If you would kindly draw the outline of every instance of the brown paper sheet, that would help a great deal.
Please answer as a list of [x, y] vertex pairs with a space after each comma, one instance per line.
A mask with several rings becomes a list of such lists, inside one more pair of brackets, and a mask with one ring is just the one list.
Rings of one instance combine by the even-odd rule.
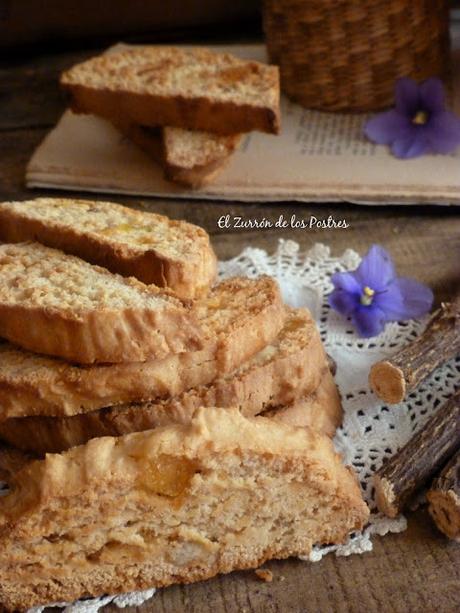
[[[367, 115], [331, 114], [306, 110], [282, 98], [282, 130], [279, 136], [255, 133], [248, 134], [228, 165], [212, 184], [198, 190], [192, 190], [178, 186], [164, 180], [159, 166], [108, 123], [96, 117], [77, 115], [67, 111], [34, 153], [27, 167], [26, 182], [28, 187], [41, 187], [94, 192], [182, 198], [202, 198], [218, 200], [269, 201], [289, 200], [302, 202], [323, 201], [348, 201], [364, 204], [398, 203], [405, 204], [460, 204], [460, 150], [450, 156], [425, 156], [419, 159], [403, 161], [395, 159], [386, 148], [369, 143], [361, 132]], [[265, 60], [265, 48], [261, 45], [218, 47], [248, 59]], [[454, 85], [456, 110], [460, 112], [460, 35], [454, 64], [457, 68]]]

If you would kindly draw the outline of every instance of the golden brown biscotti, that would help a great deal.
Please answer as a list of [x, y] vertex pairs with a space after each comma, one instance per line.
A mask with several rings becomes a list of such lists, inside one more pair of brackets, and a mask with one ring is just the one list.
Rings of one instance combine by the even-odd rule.
[[47, 603], [197, 581], [238, 569], [254, 568], [268, 559], [309, 554], [314, 544], [343, 543], [351, 531], [362, 529], [369, 513], [353, 471], [343, 465], [329, 438], [306, 428], [293, 428], [262, 417], [246, 419], [237, 409], [200, 409], [188, 426], [177, 425], [117, 438], [101, 437], [61, 455], [48, 455], [45, 460], [30, 463], [15, 475], [10, 494], [0, 499], [0, 603], [10, 611]]
[[196, 317], [203, 333], [204, 345], [202, 350], [170, 355], [162, 359], [136, 363], [81, 366], [23, 351], [9, 344], [0, 345], [0, 422], [8, 418], [35, 415], [73, 415], [121, 403], [139, 401], [168, 396], [175, 396], [190, 388], [209, 383], [217, 377], [233, 371], [241, 364], [274, 340], [284, 325], [285, 310], [276, 281], [266, 276], [253, 280], [246, 278], [233, 278], [216, 285], [208, 297], [195, 304]]
[[[110, 427], [110, 421], [104, 425], [104, 411], [98, 411], [88, 415], [88, 421], [78, 421], [80, 431], [72, 427], [73, 418], [66, 419], [52, 418], [26, 418], [9, 420], [0, 425], [0, 437], [3, 429], [13, 437], [12, 444], [29, 450], [29, 452], [10, 446], [0, 447], [0, 478], [6, 481], [28, 462], [47, 453], [58, 453], [85, 443], [98, 436], [117, 436], [122, 434], [175, 424], [189, 424], [195, 411], [189, 414], [175, 410], [175, 405], [171, 403], [171, 413], [161, 410], [169, 405], [166, 401], [161, 406], [157, 419], [150, 422], [144, 417], [145, 423], [140, 425], [141, 420], [134, 420], [131, 429]], [[327, 370], [324, 374], [319, 385], [315, 391], [285, 406], [280, 406], [264, 411], [261, 416], [295, 427], [309, 427], [332, 438], [342, 421], [343, 411], [340, 396], [331, 371]], [[248, 413], [243, 405], [239, 409], [243, 415]], [[99, 417], [101, 422], [95, 424], [91, 422]], [[84, 426], [88, 430], [84, 434]]]
[[0, 244], [0, 336], [28, 350], [67, 359], [79, 363], [109, 362], [116, 363], [161, 359], [170, 354], [201, 349], [203, 345], [203, 334], [191, 305], [178, 299], [168, 290], [146, 285], [135, 279], [113, 274], [100, 266], [93, 266], [78, 258], [36, 243]]
[[242, 138], [241, 134], [224, 136], [201, 131], [195, 131], [169, 127], [155, 128], [136, 125], [128, 122], [124, 124], [120, 123], [116, 126], [120, 131], [161, 165], [166, 179], [184, 186], [197, 189], [211, 182], [215, 177], [227, 164]]
[[1, 444], [0, 447], [0, 482], [4, 482], [8, 483], [13, 477], [19, 471], [29, 462], [35, 458], [23, 451], [15, 448]]
[[202, 228], [182, 221], [171, 220], [164, 216], [133, 209], [113, 203], [87, 200], [54, 198], [38, 198], [30, 201], [0, 203], [0, 240], [12, 243], [28, 241], [37, 241], [49, 247], [56, 248], [122, 275], [135, 277], [144, 283], [167, 287], [180, 297], [186, 299], [195, 299], [206, 294], [216, 278], [216, 259], [207, 234]]
[[[283, 386], [288, 379], [281, 380], [286, 372], [283, 367], [283, 372], [274, 373], [274, 382], [261, 373], [257, 379], [259, 384], [265, 391], [265, 396], [260, 394], [255, 402], [252, 397], [254, 390], [250, 376], [245, 380], [242, 376], [236, 386], [229, 377], [228, 383], [221, 379], [215, 383], [190, 390], [174, 398], [141, 403], [116, 406], [67, 417], [46, 417], [40, 416], [10, 418], [0, 422], [0, 438], [16, 448], [40, 456], [50, 453], [57, 453], [86, 443], [93, 438], [104, 436], [118, 436], [176, 424], [188, 424], [202, 400], [202, 406], [212, 407], [220, 397], [220, 408], [237, 406], [245, 417], [252, 417], [263, 412], [264, 416], [295, 426], [309, 426], [330, 436], [334, 436], [336, 429], [342, 422], [342, 403], [333, 377], [328, 369], [324, 370], [320, 383], [310, 392], [316, 377], [299, 381], [298, 388], [287, 394], [283, 393]], [[293, 354], [293, 363], [300, 356]], [[229, 403], [235, 399], [234, 405]]]
[[137, 47], [92, 58], [71, 68], [62, 74], [60, 82], [69, 99], [72, 110], [78, 113], [94, 114], [116, 122], [128, 120], [137, 125], [176, 127], [228, 135], [256, 130], [275, 134], [279, 132], [280, 117], [279, 100], [279, 72], [277, 67], [251, 61], [241, 60], [227, 53], [219, 53], [200, 48], [181, 48], [158, 46]]
[[261, 414], [265, 417], [273, 419], [291, 426], [302, 427], [309, 427], [330, 437], [334, 436], [337, 428], [342, 424], [343, 410], [340, 395], [332, 374], [328, 369], [324, 375], [318, 388], [312, 393], [296, 401], [292, 404], [271, 409]]

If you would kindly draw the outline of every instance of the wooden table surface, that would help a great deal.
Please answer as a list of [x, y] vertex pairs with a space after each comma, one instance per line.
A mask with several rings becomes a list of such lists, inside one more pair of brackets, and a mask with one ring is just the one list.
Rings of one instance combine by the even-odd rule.
[[[374, 539], [374, 550], [367, 554], [345, 558], [328, 556], [319, 563], [311, 564], [296, 560], [274, 561], [265, 565], [274, 573], [273, 583], [264, 583], [251, 572], [238, 572], [191, 586], [175, 586], [162, 590], [139, 610], [145, 613], [177, 613], [184, 611], [193, 613], [280, 612], [407, 612], [414, 611], [443, 613], [460, 610], [460, 545], [450, 542], [436, 531], [424, 509], [409, 515], [409, 529], [401, 534]], [[140, 204], [150, 210], [199, 224], [209, 232], [218, 257], [225, 259], [237, 255], [247, 244], [273, 251], [281, 237], [295, 239], [304, 250], [319, 241], [330, 246], [335, 255], [350, 247], [362, 253], [374, 242], [383, 244], [393, 255], [400, 274], [412, 275], [434, 288], [437, 302], [449, 299], [460, 287], [460, 219], [458, 209], [443, 207], [361, 207], [345, 204], [300, 205], [295, 203], [257, 204], [191, 202], [151, 199], [111, 198], [126, 204]], [[57, 86], [57, 76], [61, 70], [96, 52], [92, 50], [21, 58], [0, 63], [0, 200], [31, 198], [48, 192], [26, 190], [24, 183], [25, 166], [33, 151], [56, 121], [64, 107]], [[280, 214], [307, 217], [346, 219], [349, 229], [325, 230], [261, 230], [253, 231], [219, 230], [217, 219], [226, 213], [243, 217], [276, 219]]]

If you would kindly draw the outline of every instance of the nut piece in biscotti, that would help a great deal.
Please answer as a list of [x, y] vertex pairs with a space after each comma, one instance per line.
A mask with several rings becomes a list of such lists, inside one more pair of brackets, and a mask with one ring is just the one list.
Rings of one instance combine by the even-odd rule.
[[193, 310], [168, 292], [153, 286], [147, 286], [135, 279], [113, 274], [101, 267], [93, 266], [78, 258], [36, 243], [0, 244], [0, 336], [26, 349], [39, 353], [56, 356], [80, 363], [107, 362], [114, 363], [140, 361], [164, 357], [169, 354], [202, 348], [203, 335]]
[[252, 280], [247, 278], [232, 278], [217, 285], [206, 298], [196, 303], [195, 314], [203, 333], [203, 346], [202, 350], [169, 355], [161, 359], [138, 363], [83, 365], [69, 364], [59, 359], [33, 354], [6, 343], [0, 346], [0, 423], [9, 418], [37, 415], [68, 416], [122, 403], [177, 395], [190, 388], [204, 385], [234, 370], [276, 338], [284, 324], [285, 310], [276, 281], [267, 276]]
[[182, 221], [171, 220], [164, 216], [133, 209], [113, 203], [87, 200], [52, 198], [40, 198], [28, 201], [0, 203], [0, 240], [12, 243], [32, 240], [79, 257], [93, 264], [99, 265], [124, 276], [133, 276], [145, 283], [169, 288], [182, 299], [193, 299], [205, 295], [216, 278], [216, 259], [207, 234], [202, 228]]
[[128, 122], [115, 125], [118, 129], [162, 166], [164, 170], [165, 178], [179, 184], [197, 189], [211, 182], [215, 177], [227, 164], [242, 138], [242, 134], [230, 135], [221, 135], [200, 131], [195, 131], [172, 127], [152, 128], [141, 126]]
[[61, 86], [68, 95], [72, 110], [78, 113], [95, 114], [117, 123], [128, 120], [137, 125], [177, 127], [229, 135], [256, 130], [271, 133], [278, 133], [280, 121], [279, 98], [279, 72], [277, 67], [237, 58], [227, 53], [219, 53], [200, 48], [181, 48], [158, 46], [137, 47], [92, 58], [67, 70], [61, 77]]
[[24, 609], [49, 602], [70, 601], [83, 596], [96, 596], [197, 581], [239, 569], [256, 568], [266, 560], [308, 554], [314, 544], [343, 543], [351, 531], [362, 529], [368, 518], [368, 510], [353, 471], [343, 466], [329, 438], [306, 428], [293, 428], [262, 417], [244, 418], [237, 409], [200, 409], [189, 425], [168, 427], [118, 438], [100, 438], [60, 455], [49, 454], [45, 460], [32, 462], [14, 476], [11, 493], [0, 499], [0, 603], [9, 610]]

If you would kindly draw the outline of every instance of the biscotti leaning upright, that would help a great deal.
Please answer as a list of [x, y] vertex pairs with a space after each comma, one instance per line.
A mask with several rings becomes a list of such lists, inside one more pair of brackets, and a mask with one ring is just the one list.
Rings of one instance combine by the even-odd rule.
[[80, 363], [107, 362], [111, 363], [141, 361], [164, 358], [168, 354], [201, 349], [203, 345], [203, 334], [191, 304], [182, 302], [167, 290], [144, 284], [133, 278], [124, 278], [98, 266], [93, 266], [78, 258], [36, 243], [0, 244], [0, 336], [30, 351], [56, 356]]
[[189, 583], [238, 569], [255, 568], [268, 559], [308, 554], [314, 544], [343, 543], [351, 531], [363, 529], [369, 513], [352, 470], [343, 466], [329, 439], [306, 428], [292, 428], [265, 418], [245, 419], [237, 409], [198, 410], [190, 425], [167, 427], [117, 438], [103, 437], [61, 455], [48, 455], [45, 460], [30, 463], [13, 475], [11, 492], [0, 499], [0, 603], [9, 610], [24, 609], [37, 605], [162, 586], [180, 582]]
[[279, 113], [279, 77], [277, 67], [239, 59], [227, 53], [217, 53], [201, 48], [182, 48], [155, 46], [143, 46], [112, 53], [90, 59], [64, 72], [61, 78], [61, 85], [70, 98], [70, 106], [76, 113], [91, 113], [108, 119], [113, 122], [130, 120], [134, 124], [146, 126], [167, 126], [204, 131], [220, 134], [234, 134], [256, 130], [271, 133], [278, 133], [280, 120]]
[[29, 201], [0, 203], [0, 240], [7, 242], [37, 241], [47, 246], [59, 249], [124, 276], [133, 276], [145, 283], [171, 288], [180, 298], [193, 299], [206, 294], [216, 278], [216, 258], [207, 233], [200, 227], [181, 221], [171, 220], [164, 216], [136, 210], [113, 203], [87, 200], [50, 198], [39, 198]]

